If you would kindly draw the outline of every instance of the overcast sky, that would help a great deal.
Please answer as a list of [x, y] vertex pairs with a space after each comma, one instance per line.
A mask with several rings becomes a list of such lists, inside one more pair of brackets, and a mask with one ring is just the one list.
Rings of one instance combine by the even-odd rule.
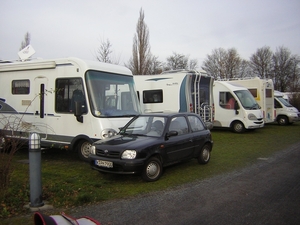
[[150, 36], [151, 53], [163, 61], [174, 52], [186, 55], [191, 59], [197, 59], [200, 67], [207, 54], [211, 54], [213, 49], [222, 48], [226, 49], [236, 48], [241, 57], [248, 60], [251, 54], [263, 46], [270, 46], [272, 51], [281, 46], [287, 47], [294, 54], [300, 55], [300, 0], [178, 0], [78, 0], [1, 0], [0, 7], [0, 59], [5, 60], [18, 59], [18, 52], [26, 32], [31, 33], [31, 44], [36, 52], [33, 58], [37, 57], [46, 59], [72, 56], [92, 60], [96, 60], [96, 52], [100, 45], [102, 40], [109, 40], [112, 45], [113, 57], [121, 63], [127, 63], [132, 54], [132, 46], [140, 9], [143, 9]]

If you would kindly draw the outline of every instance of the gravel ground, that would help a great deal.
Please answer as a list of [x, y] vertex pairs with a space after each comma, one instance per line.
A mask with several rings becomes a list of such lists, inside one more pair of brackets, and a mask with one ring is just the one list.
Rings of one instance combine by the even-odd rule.
[[300, 224], [300, 142], [276, 154], [269, 158], [258, 159], [257, 163], [251, 166], [241, 170], [222, 175], [181, 186], [174, 189], [139, 196], [122, 200], [116, 200], [82, 208], [78, 208], [70, 214], [75, 217], [89, 216], [98, 220], [102, 225], [135, 224], [141, 225], [145, 224], [149, 225], [154, 224], [166, 225], [173, 224], [251, 224], [278, 224], [282, 225], [287, 224]]

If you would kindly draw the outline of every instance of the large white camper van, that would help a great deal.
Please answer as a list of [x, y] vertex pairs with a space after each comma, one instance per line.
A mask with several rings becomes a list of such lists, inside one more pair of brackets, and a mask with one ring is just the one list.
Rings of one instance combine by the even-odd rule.
[[170, 71], [155, 75], [135, 75], [134, 78], [143, 112], [145, 113], [164, 112], [192, 112], [201, 116], [204, 121], [212, 123], [213, 113], [213, 104], [212, 87], [214, 79], [210, 76], [207, 76], [205, 72], [178, 70], [180, 71]]
[[300, 120], [300, 113], [297, 108], [296, 108], [289, 103], [286, 99], [284, 93], [278, 91], [274, 91], [274, 102], [276, 113], [276, 120], [279, 125], [287, 125], [296, 122]]
[[257, 102], [260, 106], [263, 112], [264, 122], [267, 123], [271, 123], [275, 121], [276, 115], [275, 117], [274, 96], [274, 88], [273, 81], [270, 79], [261, 79], [258, 77], [254, 77], [256, 78], [242, 79], [232, 80], [228, 81], [228, 82], [242, 85], [248, 89], [254, 97]]
[[83, 60], [75, 58], [64, 58], [66, 59], [43, 60], [35, 60], [19, 62], [0, 62], [0, 80], [1, 84], [0, 95], [0, 133], [6, 137], [28, 139], [30, 132], [36, 132], [41, 136], [41, 147], [69, 148], [77, 150], [81, 159], [87, 159], [91, 143], [96, 140], [103, 139], [113, 135], [134, 116], [141, 113], [132, 74], [127, 68], [120, 66], [97, 62]]
[[259, 107], [257, 103], [251, 94], [248, 89], [240, 85], [234, 84], [224, 81], [214, 81], [213, 92], [215, 107], [215, 117], [213, 123], [213, 127], [218, 127], [231, 128], [234, 132], [239, 133], [243, 132], [247, 129], [251, 129], [262, 128], [264, 124], [262, 112]]

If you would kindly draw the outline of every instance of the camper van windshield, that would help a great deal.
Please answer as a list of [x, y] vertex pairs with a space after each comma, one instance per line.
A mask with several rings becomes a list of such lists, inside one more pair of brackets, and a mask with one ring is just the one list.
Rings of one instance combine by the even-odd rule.
[[277, 97], [277, 98], [284, 106], [289, 107], [293, 107], [291, 104], [282, 97]]
[[124, 75], [107, 73], [98, 71], [87, 71], [85, 79], [86, 79], [87, 89], [89, 95], [90, 105], [93, 115], [97, 117], [116, 117], [131, 116], [135, 115], [140, 114], [140, 107], [138, 103], [136, 92], [134, 85], [133, 77]]
[[245, 109], [251, 110], [255, 110], [260, 108], [260, 106], [259, 106], [250, 92], [251, 91], [245, 90], [241, 90], [237, 91], [234, 91], [234, 92], [240, 101], [242, 105]]

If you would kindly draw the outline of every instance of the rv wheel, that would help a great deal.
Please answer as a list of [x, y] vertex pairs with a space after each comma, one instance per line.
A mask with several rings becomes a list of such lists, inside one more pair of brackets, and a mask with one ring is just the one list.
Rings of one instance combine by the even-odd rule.
[[243, 123], [239, 121], [235, 121], [232, 126], [233, 131], [236, 133], [241, 133], [245, 131], [245, 129]]
[[279, 116], [277, 120], [278, 124], [281, 125], [287, 125], [288, 123], [288, 118], [285, 116]]
[[85, 140], [82, 140], [78, 143], [77, 150], [80, 160], [81, 159], [84, 161], [88, 161], [88, 157], [90, 153], [91, 143], [89, 141]]

